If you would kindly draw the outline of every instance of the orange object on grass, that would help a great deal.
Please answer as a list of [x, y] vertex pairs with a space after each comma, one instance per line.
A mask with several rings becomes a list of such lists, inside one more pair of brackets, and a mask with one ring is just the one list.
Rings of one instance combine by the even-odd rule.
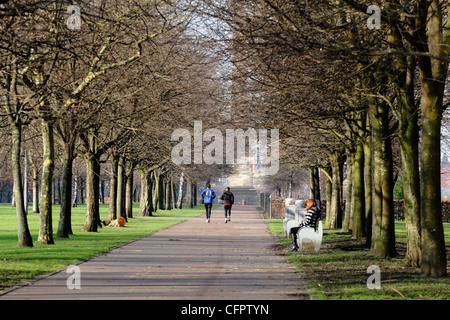
[[119, 217], [117, 220], [117, 221], [120, 226], [124, 226], [126, 222], [126, 221], [123, 217]]

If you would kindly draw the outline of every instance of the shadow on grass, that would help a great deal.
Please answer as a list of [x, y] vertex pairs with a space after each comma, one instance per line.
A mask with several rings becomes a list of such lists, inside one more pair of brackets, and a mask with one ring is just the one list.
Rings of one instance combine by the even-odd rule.
[[[450, 277], [434, 279], [423, 276], [419, 269], [406, 266], [403, 259], [406, 251], [406, 244], [399, 242], [395, 245], [399, 255], [394, 258], [385, 258], [374, 256], [365, 245], [365, 239], [357, 239], [351, 238], [351, 232], [344, 232], [336, 230], [324, 230], [324, 237], [322, 247], [319, 252], [301, 252], [287, 253], [290, 243], [289, 239], [279, 239], [276, 249], [280, 254], [286, 254], [289, 262], [294, 265], [307, 281], [310, 288], [310, 294], [317, 299], [357, 300], [361, 299], [372, 300], [421, 299], [425, 300], [450, 299]], [[370, 290], [367, 286], [368, 279], [372, 273], [367, 273], [367, 268], [372, 265], [380, 266], [381, 274], [381, 290]], [[450, 252], [447, 245], [447, 252]]]

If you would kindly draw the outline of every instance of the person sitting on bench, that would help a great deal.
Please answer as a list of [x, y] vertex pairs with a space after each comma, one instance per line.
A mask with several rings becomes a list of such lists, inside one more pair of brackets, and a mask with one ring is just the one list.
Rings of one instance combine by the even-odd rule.
[[297, 226], [299, 227], [294, 227], [290, 229], [290, 236], [292, 239], [292, 246], [289, 250], [289, 252], [296, 251], [298, 250], [297, 237], [298, 232], [300, 228], [307, 227], [311, 227], [316, 228], [317, 223], [321, 217], [321, 212], [316, 203], [315, 199], [308, 199], [306, 202], [306, 212], [304, 220]]

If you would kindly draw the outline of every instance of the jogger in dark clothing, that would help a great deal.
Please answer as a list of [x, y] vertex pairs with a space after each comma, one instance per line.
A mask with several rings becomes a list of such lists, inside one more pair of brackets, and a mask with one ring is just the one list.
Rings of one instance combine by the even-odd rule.
[[231, 209], [232, 205], [230, 204], [228, 205], [224, 205], [225, 215], [225, 223], [227, 223], [227, 221], [230, 221], [231, 211]]
[[230, 192], [230, 188], [228, 187], [226, 187], [225, 191], [222, 195], [220, 200], [224, 200], [225, 219], [225, 223], [228, 223], [226, 222], [230, 221], [231, 211], [232, 206], [234, 203], [234, 195]]

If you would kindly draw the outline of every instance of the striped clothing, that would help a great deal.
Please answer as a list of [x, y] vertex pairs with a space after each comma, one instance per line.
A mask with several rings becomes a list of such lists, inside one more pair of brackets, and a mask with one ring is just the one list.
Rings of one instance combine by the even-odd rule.
[[311, 227], [315, 228], [318, 220], [320, 220], [321, 216], [321, 213], [319, 208], [317, 207], [313, 207], [306, 212], [304, 220], [300, 223], [298, 227], [300, 228], [303, 227]]

